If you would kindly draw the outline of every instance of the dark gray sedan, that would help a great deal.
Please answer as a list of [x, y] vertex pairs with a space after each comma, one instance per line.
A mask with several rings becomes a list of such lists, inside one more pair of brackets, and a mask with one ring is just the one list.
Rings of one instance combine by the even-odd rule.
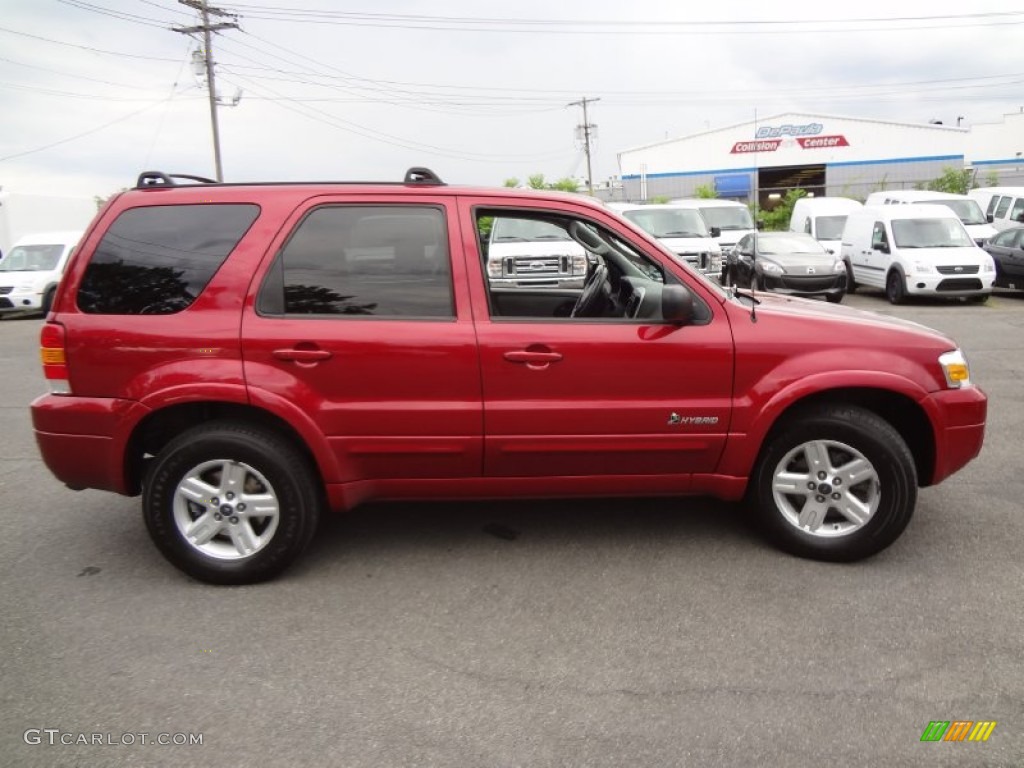
[[985, 242], [983, 247], [992, 257], [996, 265], [996, 274], [995, 285], [1020, 289], [1024, 289], [1024, 227], [1014, 227], [1000, 232]]
[[728, 256], [723, 271], [723, 283], [800, 296], [822, 296], [832, 303], [841, 302], [846, 292], [847, 280], [844, 262], [830, 253], [816, 240], [807, 234], [788, 232], [756, 232], [743, 237]]

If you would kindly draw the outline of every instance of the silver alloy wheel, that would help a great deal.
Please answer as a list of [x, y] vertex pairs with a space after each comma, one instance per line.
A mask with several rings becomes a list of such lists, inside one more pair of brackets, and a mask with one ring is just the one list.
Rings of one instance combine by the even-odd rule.
[[860, 529], [871, 519], [879, 505], [881, 490], [877, 471], [865, 456], [849, 445], [832, 440], [815, 440], [796, 446], [779, 461], [773, 473], [772, 487], [774, 500], [784, 519], [799, 530], [814, 536], [831, 538], [848, 535]]
[[237, 560], [251, 556], [265, 547], [273, 537], [279, 522], [279, 501], [273, 487], [261, 473], [247, 464], [228, 459], [203, 462], [190, 470], [178, 483], [173, 500], [173, 515], [176, 526], [183, 539], [202, 554], [221, 560]]

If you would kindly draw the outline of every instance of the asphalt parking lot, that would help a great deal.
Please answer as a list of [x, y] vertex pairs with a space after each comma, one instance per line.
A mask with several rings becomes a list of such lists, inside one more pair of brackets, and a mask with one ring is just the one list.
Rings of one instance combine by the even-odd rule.
[[[892, 308], [878, 292], [848, 297], [848, 305], [905, 317], [952, 334], [969, 355], [974, 380], [989, 394], [989, 428], [982, 456], [941, 486], [922, 491], [915, 516], [901, 540], [875, 558], [848, 566], [798, 560], [770, 548], [742, 524], [737, 507], [707, 500], [628, 500], [373, 506], [327, 522], [308, 556], [275, 583], [220, 589], [190, 581], [165, 562], [148, 540], [136, 499], [66, 490], [37, 458], [27, 405], [44, 388], [37, 362], [38, 317], [0, 321], [0, 490], [3, 500], [0, 615], [0, 764], [15, 766], [671, 766], [1019, 766], [1024, 764], [1024, 502], [1021, 456], [1024, 410], [1024, 295], [1001, 291], [983, 306], [930, 301]], [[921, 743], [922, 731], [933, 721], [996, 721], [985, 743]], [[202, 744], [151, 744], [160, 734], [201, 736]]]

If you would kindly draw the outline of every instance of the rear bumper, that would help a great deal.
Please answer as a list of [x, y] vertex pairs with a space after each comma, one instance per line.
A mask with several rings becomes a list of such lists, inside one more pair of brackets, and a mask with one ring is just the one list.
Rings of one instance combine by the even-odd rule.
[[953, 474], [979, 455], [983, 444], [987, 411], [987, 398], [984, 392], [975, 386], [962, 389], [935, 392], [927, 398], [926, 407], [933, 415], [936, 445], [935, 465], [930, 484], [936, 484]]
[[130, 425], [136, 424], [149, 410], [135, 401], [107, 398], [88, 398], [42, 395], [31, 404], [32, 421], [37, 444], [45, 464], [57, 479], [74, 489], [92, 488], [130, 495], [135, 492], [128, 483], [125, 463], [126, 443], [131, 432]]

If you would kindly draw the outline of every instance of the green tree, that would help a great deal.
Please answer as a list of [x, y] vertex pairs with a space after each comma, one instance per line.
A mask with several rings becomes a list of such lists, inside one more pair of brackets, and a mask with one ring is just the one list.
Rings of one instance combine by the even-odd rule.
[[694, 191], [694, 197], [701, 199], [714, 199], [719, 196], [712, 185], [706, 184], [697, 186]]
[[995, 170], [991, 170], [986, 174], [985, 179], [985, 186], [989, 187], [998, 186], [999, 180], [997, 172]]
[[515, 188], [519, 187], [520, 183], [519, 179], [515, 177], [511, 177], [506, 179], [503, 184], [504, 187], [509, 188]]
[[572, 178], [566, 177], [553, 183], [545, 185], [545, 188], [555, 190], [570, 192], [577, 192], [579, 188], [578, 182]]
[[957, 194], [966, 194], [972, 185], [973, 174], [972, 170], [948, 167], [943, 169], [941, 176], [929, 182], [925, 186], [926, 190], [945, 192]]
[[793, 207], [798, 199], [804, 197], [808, 193], [803, 189], [798, 188], [789, 190], [777, 204], [770, 210], [762, 209], [760, 213], [766, 230], [781, 231], [788, 229]]
[[669, 202], [670, 198], [668, 195], [659, 195], [650, 199], [650, 202], [654, 204], [665, 204]]
[[545, 182], [543, 174], [533, 174], [528, 177], [528, 186], [532, 189], [541, 190], [546, 188]]

